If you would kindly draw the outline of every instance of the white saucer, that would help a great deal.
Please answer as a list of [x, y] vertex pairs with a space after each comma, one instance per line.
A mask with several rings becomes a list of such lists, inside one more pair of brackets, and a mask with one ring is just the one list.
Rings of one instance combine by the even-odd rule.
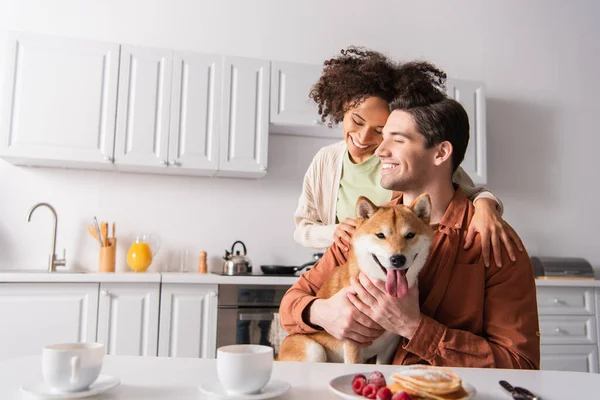
[[[349, 374], [337, 377], [333, 379], [329, 382], [329, 386], [330, 390], [340, 397], [347, 400], [365, 400], [365, 397], [356, 395], [352, 389], [352, 378], [357, 374]], [[467, 399], [472, 399], [476, 393], [476, 389], [471, 385], [463, 381], [462, 383], [463, 387], [468, 394]], [[365, 376], [369, 376], [369, 372], [363, 373]]]
[[37, 397], [41, 399], [70, 399], [83, 398], [99, 394], [107, 391], [116, 387], [120, 384], [120, 379], [105, 375], [100, 375], [96, 381], [86, 390], [75, 392], [57, 392], [52, 389], [44, 382], [40, 382], [25, 384], [21, 387], [21, 391]]
[[200, 391], [206, 394], [220, 398], [229, 400], [238, 399], [257, 400], [270, 399], [284, 394], [291, 388], [290, 384], [284, 381], [278, 380], [271, 380], [261, 391], [260, 393], [254, 394], [231, 395], [226, 392], [219, 381], [203, 383], [199, 388]]

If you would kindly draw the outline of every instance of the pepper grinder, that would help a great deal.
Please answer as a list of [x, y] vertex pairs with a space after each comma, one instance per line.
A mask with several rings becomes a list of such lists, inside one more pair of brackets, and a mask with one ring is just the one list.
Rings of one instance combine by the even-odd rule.
[[205, 274], [207, 273], [207, 253], [204, 251], [203, 250], [200, 254], [199, 260], [198, 273]]

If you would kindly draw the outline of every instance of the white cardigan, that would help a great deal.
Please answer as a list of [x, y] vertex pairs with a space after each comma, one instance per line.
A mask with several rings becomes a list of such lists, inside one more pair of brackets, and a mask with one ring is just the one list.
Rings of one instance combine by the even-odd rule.
[[[298, 202], [298, 206], [294, 215], [296, 225], [294, 240], [303, 246], [315, 249], [325, 249], [333, 243], [333, 234], [337, 226], [336, 222], [336, 206], [342, 170], [343, 157], [346, 150], [346, 143], [343, 141], [324, 147], [315, 155], [304, 177], [302, 192]], [[504, 212], [502, 204], [487, 188], [475, 187], [473, 181], [460, 166], [453, 175], [453, 181], [460, 185], [466, 196], [474, 202], [481, 198], [491, 198], [498, 202], [500, 213]]]

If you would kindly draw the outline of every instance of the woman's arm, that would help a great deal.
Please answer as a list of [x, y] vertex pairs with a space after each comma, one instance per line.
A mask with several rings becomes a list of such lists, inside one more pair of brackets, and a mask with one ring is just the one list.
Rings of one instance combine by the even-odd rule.
[[522, 242], [514, 230], [502, 219], [503, 207], [502, 202], [487, 189], [480, 187], [476, 187], [471, 179], [460, 166], [453, 175], [453, 182], [459, 185], [467, 197], [474, 203], [475, 209], [475, 213], [469, 227], [465, 243], [465, 249], [471, 247], [474, 237], [478, 232], [481, 236], [481, 241], [483, 257], [486, 266], [490, 266], [490, 246], [493, 251], [495, 263], [500, 267], [502, 266], [501, 257], [501, 241], [504, 245], [513, 263], [516, 260], [515, 247], [522, 252], [524, 248]]
[[333, 242], [333, 235], [337, 225], [332, 221], [324, 221], [325, 217], [319, 210], [319, 203], [323, 200], [318, 197], [315, 187], [320, 184], [321, 180], [320, 154], [317, 154], [311, 163], [304, 177], [302, 190], [294, 216], [296, 227], [294, 234], [294, 240], [303, 246], [315, 249], [327, 249]]
[[502, 202], [488, 189], [483, 187], [477, 187], [467, 173], [459, 165], [452, 178], [453, 182], [459, 185], [467, 197], [472, 201], [474, 205], [481, 199], [490, 199], [496, 202], [499, 214], [502, 215], [504, 210]]

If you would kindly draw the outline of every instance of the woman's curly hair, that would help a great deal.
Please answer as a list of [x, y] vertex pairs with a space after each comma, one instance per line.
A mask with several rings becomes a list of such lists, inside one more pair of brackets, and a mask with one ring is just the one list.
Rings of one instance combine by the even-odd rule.
[[446, 73], [439, 69], [431, 63], [423, 61], [414, 61], [401, 64], [396, 71], [395, 92], [396, 96], [391, 102], [391, 109], [409, 109], [432, 104], [440, 101], [446, 98], [445, 90], [446, 88], [445, 84], [447, 76]]
[[354, 46], [341, 50], [341, 55], [325, 61], [322, 75], [319, 80], [311, 89], [310, 96], [318, 105], [318, 111], [324, 123], [329, 118], [329, 126], [342, 122], [345, 112], [349, 109], [355, 107], [367, 98], [373, 96], [379, 97], [390, 103], [396, 96], [397, 75], [398, 65], [381, 53]]

